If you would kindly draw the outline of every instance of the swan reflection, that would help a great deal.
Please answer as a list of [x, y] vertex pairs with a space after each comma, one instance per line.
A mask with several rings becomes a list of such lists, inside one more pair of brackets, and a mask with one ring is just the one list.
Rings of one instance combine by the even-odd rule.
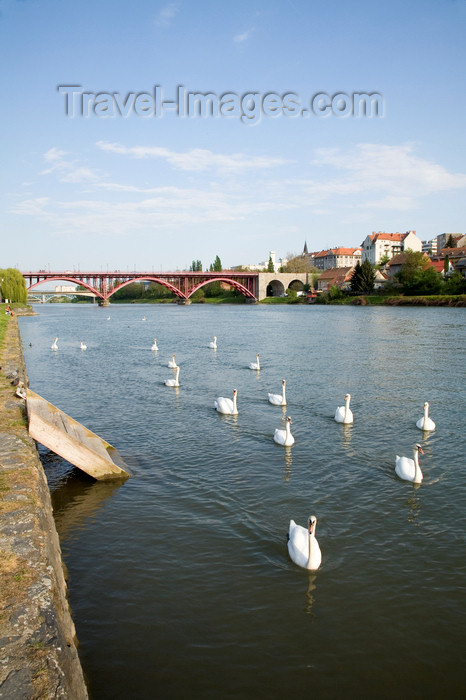
[[292, 473], [292, 452], [291, 447], [287, 446], [284, 451], [285, 453], [284, 458], [285, 462], [284, 477], [283, 475], [284, 481], [289, 481], [291, 477]]
[[352, 425], [350, 424], [344, 424], [342, 427], [343, 433], [342, 446], [345, 448], [350, 446], [352, 435]]
[[[419, 517], [421, 510], [421, 506], [420, 497], [412, 495], [407, 501], [407, 504], [409, 508], [408, 512], [407, 519], [409, 523], [415, 526], [419, 526]], [[420, 486], [420, 484], [413, 484], [414, 489], [418, 489]]]
[[314, 601], [314, 597], [313, 592], [316, 588], [315, 582], [316, 578], [316, 574], [309, 574], [308, 581], [308, 585], [306, 593], [306, 599], [305, 610], [306, 614], [310, 614], [312, 612], [312, 608]]

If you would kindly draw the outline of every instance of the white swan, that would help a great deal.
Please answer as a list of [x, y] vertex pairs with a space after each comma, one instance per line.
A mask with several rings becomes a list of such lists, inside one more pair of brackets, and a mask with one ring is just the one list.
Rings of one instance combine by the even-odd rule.
[[416, 483], [421, 483], [423, 479], [423, 475], [419, 466], [418, 455], [424, 453], [420, 444], [416, 444], [414, 448], [414, 460], [409, 458], [396, 456], [395, 470], [397, 475], [402, 479]]
[[215, 409], [220, 413], [230, 415], [238, 415], [237, 402], [237, 392], [236, 388], [233, 392], [233, 400], [223, 397], [219, 397], [215, 400], [214, 405]]
[[215, 336], [213, 336], [213, 342], [212, 340], [209, 344], [209, 347], [213, 349], [217, 349], [217, 337]]
[[249, 368], [253, 370], [260, 370], [259, 354], [256, 354], [256, 360], [255, 364], [254, 362], [249, 363]]
[[146, 317], [144, 316], [142, 319], [142, 321], [146, 321]]
[[173, 353], [172, 358], [173, 359], [168, 362], [168, 367], [176, 369], [178, 367], [175, 360], [175, 356]]
[[112, 318], [109, 316], [108, 315], [107, 320], [110, 320]]
[[288, 536], [288, 550], [290, 557], [295, 564], [309, 570], [316, 570], [320, 567], [322, 556], [318, 542], [315, 536], [317, 518], [312, 514], [308, 521], [308, 529], [296, 524], [294, 520], [290, 520]]
[[174, 379], [169, 379], [165, 380], [165, 385], [171, 387], [178, 387], [180, 386], [179, 382], [179, 378], [180, 368], [178, 367], [177, 366]]
[[154, 339], [154, 342], [151, 348], [151, 350], [156, 351], [158, 350], [157, 341], [158, 340]]
[[80, 348], [81, 350], [85, 350], [87, 349], [87, 345], [81, 340], [80, 344]]
[[286, 421], [286, 425], [285, 429], [275, 429], [274, 437], [274, 441], [278, 444], [285, 446], [291, 446], [294, 444], [295, 440], [291, 432], [291, 418], [287, 417]]
[[345, 406], [337, 407], [334, 418], [336, 422], [347, 424], [353, 423], [353, 414], [349, 407], [350, 403], [351, 395], [346, 393], [345, 400]]
[[58, 346], [57, 341], [58, 341], [58, 337], [55, 337], [54, 341], [51, 347], [51, 349], [55, 351], [58, 350]]
[[427, 431], [431, 431], [435, 430], [436, 426], [435, 422], [428, 416], [429, 404], [428, 402], [424, 402], [424, 414], [416, 423], [417, 428]]
[[282, 379], [282, 394], [274, 394], [268, 393], [268, 399], [271, 404], [281, 406], [286, 406], [286, 396], [285, 391], [286, 381]]

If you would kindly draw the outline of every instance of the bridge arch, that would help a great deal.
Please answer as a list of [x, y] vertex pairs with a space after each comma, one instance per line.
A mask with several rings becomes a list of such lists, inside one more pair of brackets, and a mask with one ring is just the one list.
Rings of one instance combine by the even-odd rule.
[[303, 291], [304, 289], [304, 282], [301, 280], [296, 278], [289, 283], [288, 287], [297, 291]]
[[156, 277], [148, 276], [143, 277], [139, 277], [136, 279], [130, 279], [121, 283], [112, 289], [108, 294], [107, 298], [109, 298], [116, 292], [128, 285], [136, 282], [143, 281], [149, 281], [157, 283], [167, 288], [180, 298], [185, 299], [187, 298], [185, 294], [175, 286], [166, 280]]
[[282, 281], [277, 279], [273, 279], [275, 280], [271, 280], [267, 286], [266, 293], [266, 297], [279, 297], [285, 295], [285, 287]]
[[[84, 281], [70, 276], [57, 276], [53, 277], [47, 277], [47, 279], [40, 280], [37, 282], [29, 286], [27, 290], [28, 293], [33, 289], [39, 285], [44, 284], [44, 282], [55, 281], [66, 281], [71, 282], [86, 288], [90, 292], [99, 298], [104, 299], [104, 294]], [[37, 293], [41, 293], [39, 289]]]
[[199, 283], [188, 290], [187, 298], [189, 299], [195, 292], [204, 286], [212, 283], [213, 282], [223, 282], [228, 284], [235, 289], [239, 291], [247, 298], [255, 299], [254, 294], [250, 291], [243, 285], [239, 282], [230, 278], [226, 277], [217, 277], [208, 279]]

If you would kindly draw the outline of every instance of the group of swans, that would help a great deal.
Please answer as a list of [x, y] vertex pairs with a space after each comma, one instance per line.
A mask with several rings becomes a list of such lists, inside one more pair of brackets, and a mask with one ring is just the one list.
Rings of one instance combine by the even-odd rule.
[[[413, 459], [406, 457], [396, 455], [395, 464], [395, 471], [399, 478], [419, 485], [423, 479], [423, 474], [419, 465], [419, 456], [424, 454], [422, 447], [418, 442], [414, 447], [413, 452]], [[426, 400], [424, 404], [424, 414], [416, 423], [416, 427], [425, 432], [436, 430], [436, 423], [428, 416], [429, 404]]]
[[[51, 348], [53, 351], [57, 351], [58, 349], [58, 337], [55, 337], [54, 340], [53, 345], [52, 343]], [[81, 339], [80, 344], [80, 349], [82, 350], [86, 350], [87, 348], [87, 346]]]
[[[315, 535], [317, 520], [315, 516], [309, 516], [308, 529], [296, 524], [294, 520], [290, 520], [288, 535], [288, 550], [291, 560], [300, 567], [313, 571], [317, 570], [321, 566], [322, 556], [321, 551]], [[396, 455], [395, 464], [395, 472], [399, 478], [416, 484], [422, 483], [423, 476], [419, 463], [419, 456], [424, 454], [422, 447], [418, 442], [413, 448], [413, 459]], [[345, 406], [338, 407], [334, 416], [337, 422], [348, 424], [353, 422], [353, 416], [349, 406], [351, 396], [348, 393], [345, 397]], [[424, 414], [416, 423], [416, 427], [424, 431], [430, 431], [435, 430], [436, 426], [434, 422], [428, 415], [429, 403], [424, 402]]]
[[[168, 379], [164, 382], [166, 386], [173, 387], [179, 387], [180, 385], [179, 381], [180, 367], [176, 363], [175, 354], [173, 354], [171, 359], [168, 363], [168, 367], [176, 370], [174, 379]], [[154, 342], [156, 343], [156, 339]]]
[[[419, 485], [423, 479], [423, 474], [419, 465], [419, 456], [424, 454], [422, 447], [418, 442], [414, 447], [413, 452], [413, 459], [396, 455], [395, 464], [395, 471], [399, 478]], [[436, 426], [435, 422], [428, 416], [429, 404], [426, 400], [424, 404], [424, 414], [416, 423], [416, 427], [426, 432], [435, 430]]]
[[165, 381], [165, 385], [171, 387], [179, 387], [180, 385], [179, 381], [180, 367], [176, 365], [175, 378], [171, 379], [166, 379]]

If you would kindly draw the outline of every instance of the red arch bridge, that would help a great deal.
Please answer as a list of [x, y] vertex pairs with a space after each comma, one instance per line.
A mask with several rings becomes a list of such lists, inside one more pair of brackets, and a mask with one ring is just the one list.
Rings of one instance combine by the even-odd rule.
[[21, 272], [28, 285], [28, 293], [47, 281], [66, 281], [80, 285], [96, 296], [100, 305], [108, 305], [111, 297], [115, 292], [133, 282], [145, 281], [158, 283], [172, 291], [182, 301], [187, 302], [198, 289], [212, 282], [221, 282], [229, 285], [243, 294], [251, 303], [267, 296], [267, 290], [272, 297], [283, 294], [290, 283], [297, 280], [303, 284], [310, 282], [309, 275], [305, 273], [276, 273], [242, 272], [231, 270], [223, 270], [219, 272], [194, 272], [190, 271], [174, 272], [123, 272], [118, 270], [110, 272], [56, 271], [39, 270], [37, 271]]

